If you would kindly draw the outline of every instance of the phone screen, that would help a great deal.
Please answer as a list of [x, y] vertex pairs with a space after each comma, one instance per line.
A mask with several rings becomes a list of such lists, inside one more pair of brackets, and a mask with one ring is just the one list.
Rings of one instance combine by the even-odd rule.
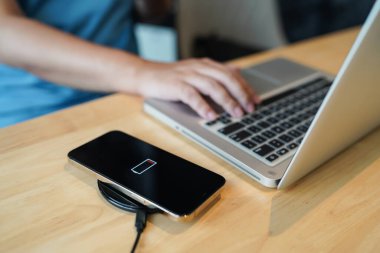
[[70, 159], [82, 165], [113, 182], [146, 199], [152, 203], [179, 216], [183, 216], [191, 214], [204, 202], [224, 185], [225, 180], [222, 176], [147, 143], [119, 131], [112, 131], [101, 136], [71, 151], [68, 155]]

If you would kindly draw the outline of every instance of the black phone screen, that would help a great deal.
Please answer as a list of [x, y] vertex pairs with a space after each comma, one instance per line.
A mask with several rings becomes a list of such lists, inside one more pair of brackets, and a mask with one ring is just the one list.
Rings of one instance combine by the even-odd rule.
[[177, 215], [182, 216], [191, 214], [205, 201], [224, 185], [225, 179], [221, 176], [197, 165], [172, 154], [124, 133], [119, 131], [111, 131], [69, 152], [68, 156], [72, 160], [88, 168], [98, 174], [122, 186], [132, 192], [165, 209]]

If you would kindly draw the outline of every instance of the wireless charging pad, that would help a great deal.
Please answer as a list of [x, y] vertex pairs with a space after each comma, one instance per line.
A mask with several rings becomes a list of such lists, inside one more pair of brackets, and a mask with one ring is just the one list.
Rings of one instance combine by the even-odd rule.
[[102, 195], [107, 202], [116, 207], [125, 211], [136, 213], [139, 210], [145, 210], [148, 214], [156, 213], [160, 212], [160, 210], [155, 208], [150, 208], [127, 196], [114, 188], [111, 184], [103, 182], [99, 180], [97, 182], [99, 190]]
[[134, 253], [140, 238], [142, 231], [144, 230], [148, 214], [157, 213], [161, 210], [154, 208], [150, 208], [127, 196], [114, 188], [111, 184], [103, 182], [99, 180], [97, 182], [99, 190], [103, 197], [112, 205], [116, 207], [125, 211], [136, 213], [136, 217], [135, 226], [137, 231], [137, 235], [131, 251], [133, 253]]

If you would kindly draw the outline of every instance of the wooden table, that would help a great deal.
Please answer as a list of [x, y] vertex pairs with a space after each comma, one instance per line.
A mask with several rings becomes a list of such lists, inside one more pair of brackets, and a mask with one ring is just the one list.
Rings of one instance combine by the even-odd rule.
[[[129, 252], [135, 238], [134, 215], [119, 210], [109, 205], [98, 194], [95, 178], [86, 173], [67, 166], [67, 154], [69, 150], [109, 130], [119, 129], [194, 162], [224, 176], [228, 180], [221, 200], [203, 215], [189, 223], [176, 222], [161, 214], [151, 216], [138, 247], [138, 252], [380, 252], [380, 151], [380, 128], [313, 172], [289, 189], [282, 191], [266, 189], [211, 153], [143, 113], [141, 97], [122, 95], [113, 95], [108, 97], [49, 115], [24, 123], [0, 130], [0, 252]], [[357, 33], [356, 28], [234, 61], [241, 67], [275, 56], [284, 56], [331, 73], [337, 72]]]

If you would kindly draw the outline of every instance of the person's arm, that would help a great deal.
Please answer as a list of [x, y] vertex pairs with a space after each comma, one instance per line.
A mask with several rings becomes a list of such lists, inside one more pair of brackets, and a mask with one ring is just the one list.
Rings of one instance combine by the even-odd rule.
[[94, 44], [60, 31], [36, 21], [26, 18], [18, 7], [15, 1], [4, 0], [0, 0], [0, 62], [24, 69], [52, 82], [87, 90], [113, 92], [118, 91], [135, 92], [132, 81], [125, 84], [116, 83], [115, 77], [120, 76], [125, 74], [132, 77], [135, 71], [136, 65], [141, 64], [141, 60], [136, 56], [117, 50], [101, 46]]
[[255, 97], [253, 92], [244, 81], [235, 69], [206, 59], [200, 60], [187, 60], [175, 63], [165, 64], [146, 61], [132, 54], [119, 50], [97, 45], [80, 39], [33, 20], [26, 18], [18, 7], [16, 1], [6, 0], [0, 0], [0, 62], [27, 70], [46, 80], [56, 83], [86, 90], [110, 92], [122, 92], [175, 101], [181, 101], [187, 104], [203, 117], [210, 119], [216, 117], [215, 113], [200, 94], [208, 95], [233, 116], [242, 116], [242, 108], [248, 111], [252, 110]]

